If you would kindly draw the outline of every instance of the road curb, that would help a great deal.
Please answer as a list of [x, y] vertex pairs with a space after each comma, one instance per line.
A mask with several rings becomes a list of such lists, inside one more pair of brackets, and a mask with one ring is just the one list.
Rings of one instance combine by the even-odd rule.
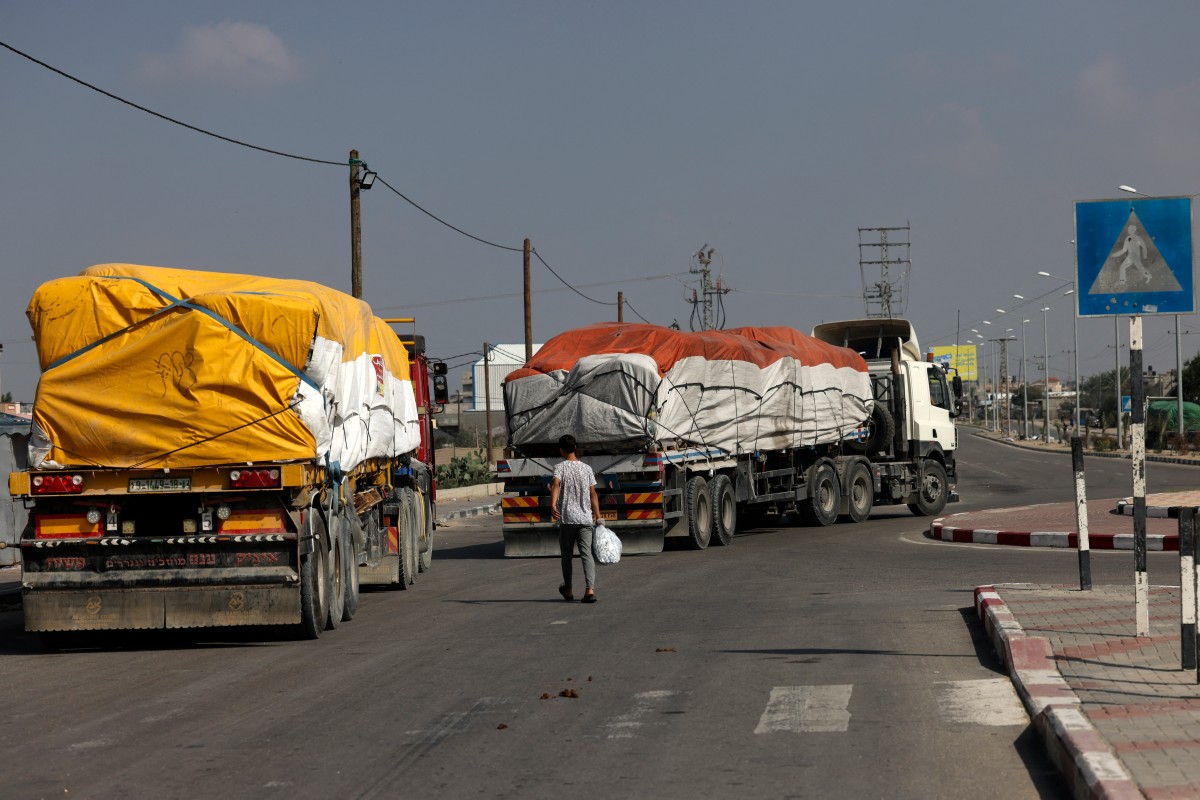
[[[1074, 549], [1078, 547], [1078, 534], [1074, 531], [1015, 531], [959, 527], [952, 524], [955, 517], [978, 512], [963, 512], [933, 520], [924, 535], [931, 539], [950, 542], [1010, 546], [1040, 547]], [[1123, 534], [1089, 533], [1089, 544], [1091, 549], [1102, 550], [1134, 550], [1133, 533]], [[1146, 534], [1147, 550], [1162, 551], [1179, 551], [1179, 534]]]
[[988, 584], [974, 589], [974, 605], [995, 651], [1002, 661], [1052, 760], [1066, 779], [1074, 797], [1121, 800], [1145, 797], [1108, 744], [1080, 708], [1081, 701], [1058, 671], [1049, 639], [1027, 635], [994, 587]]
[[495, 505], [480, 506], [467, 509], [463, 509], [451, 512], [436, 518], [435, 523], [440, 524], [454, 520], [486, 515], [495, 515], [500, 509], [500, 503], [493, 504]]

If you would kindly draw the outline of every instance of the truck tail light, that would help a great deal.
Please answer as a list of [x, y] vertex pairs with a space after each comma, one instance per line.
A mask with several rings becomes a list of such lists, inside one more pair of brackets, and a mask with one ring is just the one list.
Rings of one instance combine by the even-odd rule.
[[509, 465], [507, 460], [500, 459], [496, 463], [496, 473], [507, 473], [511, 472]]
[[82, 475], [76, 474], [47, 474], [33, 476], [31, 483], [33, 494], [73, 494], [82, 492], [84, 480]]
[[241, 489], [264, 488], [278, 488], [281, 484], [281, 474], [279, 469], [275, 468], [268, 469], [252, 469], [234, 470], [229, 473], [231, 487]]
[[35, 524], [35, 539], [99, 538], [101, 534], [99, 522], [90, 522], [86, 514], [41, 514], [36, 517]]

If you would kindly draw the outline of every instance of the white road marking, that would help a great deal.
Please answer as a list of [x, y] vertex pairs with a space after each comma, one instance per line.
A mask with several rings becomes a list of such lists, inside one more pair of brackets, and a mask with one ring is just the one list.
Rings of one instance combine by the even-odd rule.
[[679, 693], [671, 690], [655, 690], [636, 693], [635, 698], [635, 706], [631, 711], [613, 718], [605, 725], [606, 737], [610, 739], [633, 738], [646, 723], [646, 719], [659, 705]]
[[851, 716], [848, 707], [854, 685], [775, 686], [771, 691], [768, 703], [754, 732], [758, 734], [785, 732], [843, 732], [847, 730]]
[[939, 687], [937, 702], [940, 715], [945, 721], [990, 726], [1023, 726], [1029, 723], [1028, 717], [1008, 678], [997, 678], [960, 681], [939, 682], [935, 685]]
[[550, 624], [555, 625], [563, 625], [568, 624], [568, 620], [555, 620], [550, 623]]

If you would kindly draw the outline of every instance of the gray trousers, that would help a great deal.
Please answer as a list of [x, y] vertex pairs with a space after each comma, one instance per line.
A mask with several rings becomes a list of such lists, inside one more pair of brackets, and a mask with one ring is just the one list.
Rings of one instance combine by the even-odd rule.
[[594, 528], [590, 525], [560, 524], [559, 534], [563, 579], [564, 584], [571, 590], [572, 584], [572, 558], [574, 548], [577, 544], [583, 566], [586, 589], [594, 589], [595, 569], [592, 551]]

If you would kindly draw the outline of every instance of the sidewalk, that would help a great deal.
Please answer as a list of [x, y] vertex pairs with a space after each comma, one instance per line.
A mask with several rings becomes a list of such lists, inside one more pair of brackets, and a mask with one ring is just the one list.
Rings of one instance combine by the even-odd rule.
[[1182, 671], [1180, 649], [1180, 590], [1173, 587], [1152, 587], [1150, 597], [1151, 636], [1135, 637], [1133, 587], [1098, 587], [1088, 592], [1061, 586], [1014, 584], [978, 587], [975, 592], [976, 607], [995, 648], [1008, 669], [1017, 690], [1050, 753], [1078, 797], [1131, 798], [1200, 798], [1200, 691], [1195, 670]]
[[498, 513], [500, 506], [500, 499], [503, 493], [503, 482], [450, 489], [438, 489], [437, 494], [436, 524], [441, 525], [458, 519]]

